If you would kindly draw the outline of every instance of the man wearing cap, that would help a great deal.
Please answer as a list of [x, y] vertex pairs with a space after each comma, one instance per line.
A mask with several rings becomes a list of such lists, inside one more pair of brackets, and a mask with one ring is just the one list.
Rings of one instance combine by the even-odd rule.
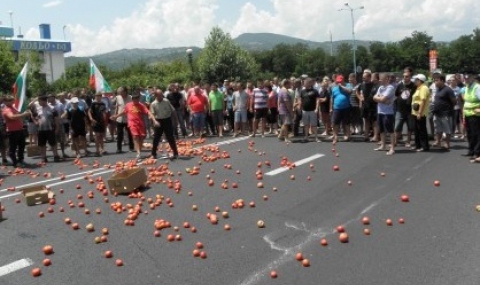
[[426, 76], [422, 74], [419, 74], [413, 77], [416, 86], [416, 90], [412, 97], [412, 115], [415, 121], [414, 128], [415, 141], [415, 145], [412, 149], [418, 152], [429, 151], [429, 145], [427, 127], [427, 117], [429, 113], [430, 92], [429, 88], [425, 84], [426, 80]]
[[463, 96], [464, 102], [463, 112], [465, 117], [466, 129], [468, 144], [468, 152], [465, 156], [471, 157], [472, 162], [480, 163], [480, 88], [479, 84], [475, 80], [475, 76], [473, 72], [469, 72], [466, 76], [466, 80], [465, 93]]
[[88, 117], [91, 123], [95, 136], [96, 156], [99, 157], [103, 154], [107, 154], [104, 148], [104, 139], [106, 130], [107, 118], [108, 113], [107, 108], [105, 104], [102, 100], [102, 92], [96, 92], [94, 100], [91, 105], [88, 111]]
[[345, 83], [343, 75], [339, 74], [335, 78], [335, 84], [332, 88], [332, 96], [330, 102], [330, 112], [332, 113], [333, 133], [333, 143], [338, 142], [338, 137], [340, 126], [343, 126], [344, 130], [344, 138], [347, 142], [350, 138], [350, 128], [349, 124], [350, 110], [350, 95], [352, 91], [344, 86]]
[[[70, 101], [69, 105], [70, 107], [66, 109], [62, 117], [68, 120], [70, 124], [70, 128], [69, 128], [72, 141], [73, 148], [76, 153], [76, 157], [79, 158], [83, 155], [87, 155], [86, 144], [86, 133], [87, 115], [85, 111], [81, 105], [78, 97], [73, 97]], [[79, 152], [83, 149], [84, 153]]]
[[9, 141], [9, 156], [11, 160], [14, 167], [25, 167], [24, 158], [24, 153], [26, 140], [25, 133], [23, 127], [23, 122], [26, 118], [30, 117], [31, 113], [28, 109], [26, 112], [20, 113], [13, 105], [14, 101], [14, 97], [10, 95], [7, 95], [4, 100], [5, 106], [2, 110], [2, 115], [5, 121], [6, 126], [6, 130]]
[[38, 146], [40, 147], [42, 162], [44, 163], [48, 162], [46, 155], [46, 145], [48, 141], [53, 153], [55, 162], [59, 162], [60, 158], [58, 155], [56, 137], [57, 132], [59, 132], [60, 128], [59, 114], [53, 107], [48, 104], [47, 100], [47, 96], [41, 95], [34, 101], [30, 103], [34, 108], [34, 120], [38, 126]]

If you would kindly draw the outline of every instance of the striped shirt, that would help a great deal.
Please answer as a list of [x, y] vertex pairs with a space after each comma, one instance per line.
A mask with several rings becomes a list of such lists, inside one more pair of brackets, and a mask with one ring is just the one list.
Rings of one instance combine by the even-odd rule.
[[267, 105], [268, 99], [268, 95], [264, 90], [259, 88], [255, 88], [253, 91], [254, 104], [254, 108], [255, 110], [258, 109], [266, 108], [269, 106]]

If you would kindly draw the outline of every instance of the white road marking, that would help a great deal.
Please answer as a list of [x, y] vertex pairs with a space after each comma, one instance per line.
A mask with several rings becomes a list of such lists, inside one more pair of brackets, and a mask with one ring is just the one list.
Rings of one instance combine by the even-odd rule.
[[[314, 160], [322, 157], [326, 155], [322, 154], [316, 154], [314, 155], [313, 155], [304, 159], [303, 159], [293, 163], [297, 166], [299, 166], [305, 164]], [[273, 176], [287, 171], [290, 169], [287, 167], [281, 167], [266, 173], [266, 175], [271, 176]]]
[[[51, 187], [69, 183], [72, 182], [84, 179], [84, 177], [76, 177], [78, 178], [68, 179], [70, 180], [65, 180], [58, 182], [46, 185], [47, 187]], [[0, 200], [20, 195], [23, 193], [20, 191], [19, 191], [17, 192], [2, 196], [0, 196]], [[110, 170], [106, 170], [99, 172], [94, 173], [91, 175], [92, 177], [108, 173], [114, 172], [116, 170], [114, 169], [108, 169]], [[22, 185], [21, 187], [27, 187], [23, 185]], [[40, 184], [42, 183], [38, 183], [36, 184]]]
[[0, 277], [14, 272], [19, 270], [30, 266], [34, 264], [34, 263], [31, 259], [27, 258], [25, 258], [0, 267]]
[[[54, 178], [48, 179], [30, 183], [17, 186], [16, 185], [16, 189], [18, 189], [32, 186], [40, 184], [44, 184], [45, 182], [49, 182], [59, 180], [62, 178], [60, 177], [56, 177]], [[104, 168], [100, 168], [98, 169], [94, 169], [87, 171], [65, 175], [65, 178], [69, 178], [72, 177], [101, 171]], [[8, 191], [8, 188], [4, 188], [6, 189], [1, 189], [0, 192], [3, 192]]]
[[[91, 177], [114, 172], [116, 169], [111, 169], [105, 170], [102, 168], [96, 169], [79, 173], [71, 174], [65, 177], [71, 177], [85, 174], [92, 173]], [[45, 182], [49, 182], [53, 181], [60, 180], [60, 178], [54, 178], [50, 179], [39, 181], [32, 183], [16, 186], [16, 190], [35, 185], [44, 184]], [[51, 187], [66, 184], [71, 182], [78, 181], [84, 179], [84, 177], [77, 177], [70, 179], [62, 180], [58, 182], [46, 185], [47, 187]], [[241, 141], [248, 139], [248, 137], [242, 137], [234, 139], [223, 141], [217, 143], [213, 143], [204, 146], [223, 145]], [[0, 200], [20, 195], [22, 192], [17, 192], [9, 194], [2, 196], [0, 196]], [[198, 149], [205, 146], [194, 148]], [[4, 189], [0, 191], [5, 191], [8, 189]], [[143, 164], [140, 161], [139, 165]]]
[[[258, 284], [262, 278], [269, 276], [270, 270], [276, 270], [281, 266], [293, 260], [294, 257], [297, 252], [301, 252], [304, 248], [313, 242], [335, 233], [335, 229], [330, 229], [320, 228], [312, 230], [307, 229], [306, 225], [302, 222], [300, 227], [289, 223], [285, 223], [285, 227], [295, 229], [299, 231], [304, 231], [308, 233], [304, 240], [297, 245], [290, 247], [286, 247], [279, 245], [274, 241], [271, 240], [270, 234], [268, 234], [263, 237], [264, 241], [268, 243], [273, 250], [281, 251], [282, 253], [278, 258], [270, 262], [265, 266], [249, 275], [246, 279], [241, 282], [240, 285], [251, 285]], [[351, 223], [360, 219], [365, 214], [377, 206], [384, 198], [381, 198], [370, 205], [363, 210], [361, 212], [357, 217], [348, 221], [344, 225], [346, 226]]]

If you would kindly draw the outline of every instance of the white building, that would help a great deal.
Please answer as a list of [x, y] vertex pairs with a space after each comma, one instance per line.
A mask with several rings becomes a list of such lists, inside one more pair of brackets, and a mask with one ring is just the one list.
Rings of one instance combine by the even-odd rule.
[[3, 37], [7, 41], [11, 43], [13, 53], [18, 59], [18, 51], [29, 51], [38, 52], [41, 58], [43, 58], [43, 64], [40, 73], [45, 75], [45, 79], [48, 83], [52, 83], [61, 77], [65, 71], [65, 63], [64, 54], [71, 51], [71, 42], [63, 40], [51, 40], [50, 24], [39, 24], [40, 34], [40, 39], [25, 39], [21, 34], [14, 38], [13, 33], [13, 28], [0, 26], [0, 37]]

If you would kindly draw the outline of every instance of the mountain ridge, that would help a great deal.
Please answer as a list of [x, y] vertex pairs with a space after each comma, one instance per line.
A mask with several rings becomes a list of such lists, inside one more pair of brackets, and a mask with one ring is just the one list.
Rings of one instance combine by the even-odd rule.
[[[65, 58], [65, 64], [67, 68], [78, 63], [88, 63], [89, 58], [93, 59], [97, 65], [103, 65], [113, 70], [120, 70], [127, 67], [132, 64], [137, 62], [144, 61], [148, 63], [165, 62], [186, 58], [186, 49], [191, 48], [194, 56], [200, 52], [202, 48], [196, 47], [169, 47], [158, 49], [137, 48], [131, 49], [122, 49], [109, 52], [88, 57], [77, 57], [73, 56]], [[342, 40], [329, 42], [317, 42], [294, 37], [270, 33], [244, 33], [233, 39], [240, 47], [250, 51], [259, 51], [272, 49], [277, 45], [282, 43], [292, 45], [299, 44], [304, 44], [309, 48], [314, 49], [319, 48], [323, 48], [326, 52], [335, 51], [338, 46], [343, 43], [350, 43], [352, 40]], [[357, 46], [369, 46], [370, 42], [366, 41], [357, 40]]]

